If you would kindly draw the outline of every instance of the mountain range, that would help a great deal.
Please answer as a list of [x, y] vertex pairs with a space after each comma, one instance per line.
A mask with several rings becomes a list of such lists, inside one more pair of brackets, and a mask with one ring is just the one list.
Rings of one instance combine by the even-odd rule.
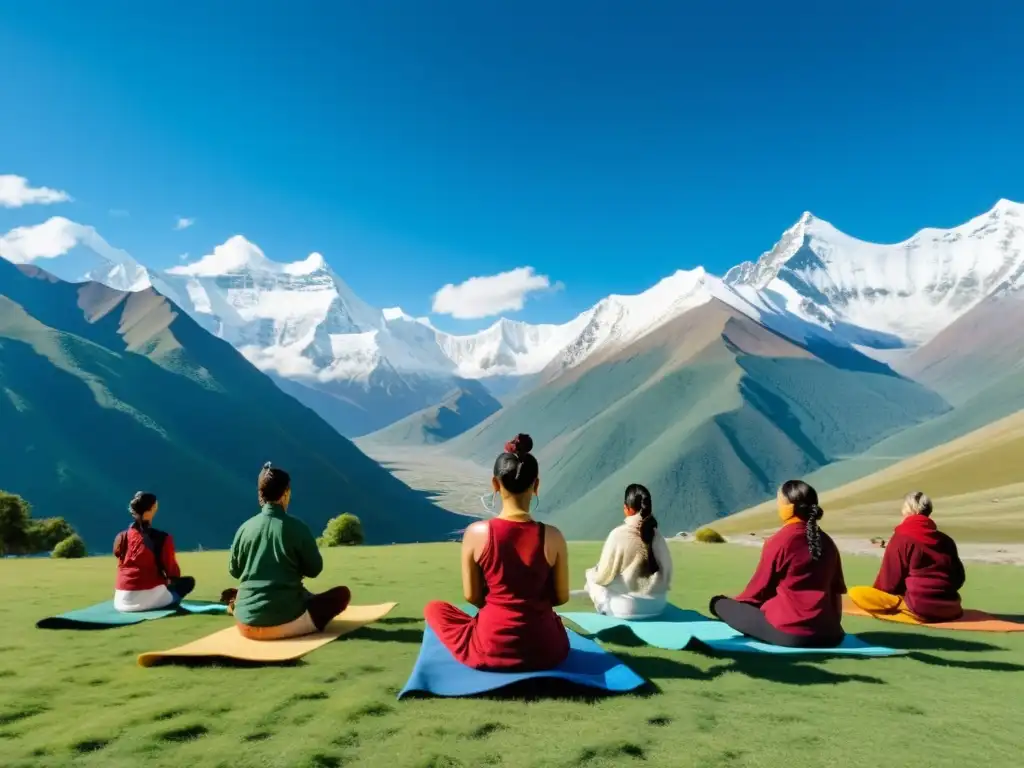
[[535, 325], [504, 319], [473, 335], [451, 335], [396, 308], [376, 309], [361, 301], [318, 253], [293, 263], [277, 263], [239, 235], [196, 262], [161, 271], [144, 267], [85, 226], [57, 217], [40, 226], [60, 235], [58, 253], [33, 250], [33, 228], [20, 228], [0, 238], [0, 255], [16, 263], [33, 261], [66, 281], [92, 280], [126, 292], [154, 288], [211, 334], [227, 342], [273, 381], [342, 434], [364, 443], [433, 445], [432, 451], [488, 464], [505, 439], [518, 431], [532, 431], [545, 465], [545, 509], [575, 536], [603, 528], [613, 488], [639, 479], [666, 500], [665, 524], [684, 527], [741, 509], [767, 496], [784, 476], [810, 473], [824, 483], [848, 482], [878, 467], [947, 442], [1024, 407], [1024, 342], [1013, 332], [1024, 312], [1024, 206], [1002, 199], [989, 211], [953, 229], [924, 229], [903, 243], [880, 245], [857, 240], [807, 212], [767, 252], [716, 277], [700, 268], [676, 272], [635, 297], [611, 295], [563, 325]]
[[365, 456], [315, 414], [278, 389], [229, 344], [211, 335], [150, 286], [128, 293], [94, 282], [69, 284], [27, 264], [19, 267], [0, 261], [0, 487], [27, 497], [39, 514], [64, 516], [78, 529], [93, 550], [104, 550], [117, 532], [129, 524], [127, 504], [135, 490], [155, 491], [161, 502], [160, 525], [173, 532], [180, 547], [227, 547], [239, 524], [257, 511], [256, 477], [267, 459], [288, 470], [293, 477], [293, 510], [318, 533], [330, 518], [347, 511], [361, 516], [368, 541], [381, 543], [435, 540], [464, 525], [459, 518], [436, 507]]

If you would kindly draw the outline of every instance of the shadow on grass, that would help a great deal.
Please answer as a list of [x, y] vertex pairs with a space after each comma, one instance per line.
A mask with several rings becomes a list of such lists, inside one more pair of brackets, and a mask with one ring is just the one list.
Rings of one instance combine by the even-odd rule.
[[[708, 672], [709, 680], [727, 673], [739, 673], [752, 678], [789, 685], [805, 686], [810, 685], [833, 685], [841, 683], [863, 683], [875, 685], [886, 685], [885, 681], [878, 677], [856, 674], [838, 673], [817, 665], [807, 658], [793, 658], [780, 655], [751, 655], [731, 658], [730, 663], [713, 668]], [[857, 661], [868, 661], [865, 657]]]
[[425, 619], [419, 618], [420, 619], [409, 617], [386, 617], [375, 622], [376, 624], [400, 626], [405, 625], [410, 625], [423, 624]]
[[917, 661], [931, 665], [944, 667], [978, 671], [1011, 672], [1024, 672], [1024, 665], [1008, 662], [981, 660], [970, 660], [948, 659], [921, 652], [910, 652], [908, 657]]
[[469, 695], [454, 697], [437, 696], [428, 692], [410, 692], [403, 697], [403, 701], [408, 700], [459, 698], [510, 703], [516, 702], [529, 703], [554, 700], [594, 703], [610, 698], [650, 698], [661, 693], [660, 688], [648, 679], [643, 686], [632, 691], [621, 692], [609, 691], [554, 678], [534, 678], [516, 682], [495, 690]]
[[933, 634], [926, 634], [908, 631], [903, 632], [869, 631], [856, 634], [864, 641], [875, 645], [910, 651], [986, 652], [993, 651], [1002, 651], [1007, 649], [989, 643], [950, 637]]
[[1015, 623], [1024, 624], [1024, 614], [998, 614], [991, 614], [996, 618], [1001, 620]]
[[386, 643], [401, 643], [420, 644], [423, 639], [423, 631], [419, 629], [382, 629], [371, 626], [364, 626], [350, 634], [350, 638]]
[[198, 669], [218, 668], [227, 669], [251, 669], [268, 667], [277, 668], [287, 668], [291, 667], [300, 668], [308, 665], [303, 658], [283, 661], [257, 661], [243, 660], [224, 657], [207, 656], [205, 657], [169, 657], [155, 661], [151, 666], [156, 667], [174, 666]]

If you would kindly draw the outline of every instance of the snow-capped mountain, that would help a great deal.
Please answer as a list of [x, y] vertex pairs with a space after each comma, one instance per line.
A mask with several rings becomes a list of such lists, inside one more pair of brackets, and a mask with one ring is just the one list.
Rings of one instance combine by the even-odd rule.
[[892, 351], [912, 350], [929, 340], [992, 293], [1018, 286], [1024, 276], [1024, 205], [1001, 199], [992, 210], [950, 230], [924, 229], [900, 244], [880, 245], [857, 240], [806, 212], [772, 249], [755, 262], [744, 263], [727, 272], [724, 282], [764, 312], [766, 323], [799, 318], [834, 340], [850, 344], [879, 359], [892, 359]]
[[798, 343], [815, 342], [855, 348], [884, 362], [919, 347], [988, 296], [1024, 285], [1024, 206], [1001, 199], [991, 211], [951, 230], [924, 229], [902, 244], [880, 245], [857, 240], [807, 212], [757, 261], [742, 263], [720, 279], [701, 268], [676, 272], [637, 296], [609, 296], [563, 325], [535, 325], [503, 319], [476, 334], [456, 335], [437, 330], [426, 318], [414, 318], [398, 308], [376, 309], [360, 299], [318, 253], [292, 263], [275, 262], [241, 235], [233, 237], [199, 260], [163, 271], [147, 270], [92, 229], [58, 216], [36, 227], [19, 227], [0, 238], [0, 256], [17, 263], [33, 262], [65, 280], [95, 280], [119, 289], [136, 290], [152, 284], [211, 332], [229, 341], [258, 367], [348, 435], [364, 434], [439, 402], [460, 386], [483, 399], [481, 383], [496, 392], [511, 379], [552, 378], [590, 358], [619, 349], [693, 308], [717, 299]]

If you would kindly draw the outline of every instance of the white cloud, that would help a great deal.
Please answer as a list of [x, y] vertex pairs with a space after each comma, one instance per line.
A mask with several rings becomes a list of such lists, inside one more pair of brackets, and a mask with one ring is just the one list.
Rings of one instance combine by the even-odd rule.
[[187, 262], [189, 258], [189, 253], [185, 253], [181, 254], [178, 256], [178, 260], [182, 262]]
[[195, 224], [195, 218], [179, 217], [176, 222], [175, 226], [175, 230], [183, 230], [188, 228]]
[[221, 276], [252, 268], [270, 268], [272, 264], [260, 248], [241, 235], [235, 235], [222, 244], [215, 247], [213, 253], [205, 255], [195, 263], [169, 268], [168, 273], [198, 277]]
[[19, 208], [25, 205], [38, 204], [50, 204], [72, 201], [71, 197], [67, 192], [46, 187], [32, 188], [26, 178], [9, 174], [0, 176], [0, 207], [13, 208]]
[[533, 267], [522, 267], [491, 276], [473, 277], [458, 285], [446, 284], [434, 295], [432, 309], [434, 313], [449, 315], [457, 319], [478, 319], [522, 309], [527, 296], [531, 293], [562, 287], [558, 284], [553, 287], [548, 276], [535, 274]]
[[38, 259], [51, 259], [64, 255], [80, 244], [85, 245], [93, 251], [114, 262], [136, 264], [128, 253], [112, 246], [92, 227], [76, 223], [63, 217], [53, 217], [38, 225], [17, 227], [0, 237], [0, 256], [14, 263], [30, 263]]

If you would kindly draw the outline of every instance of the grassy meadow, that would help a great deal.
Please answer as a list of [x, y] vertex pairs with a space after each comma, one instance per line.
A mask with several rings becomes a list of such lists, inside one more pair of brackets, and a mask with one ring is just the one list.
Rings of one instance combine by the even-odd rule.
[[[394, 700], [416, 658], [422, 631], [421, 607], [430, 598], [459, 599], [457, 544], [329, 550], [324, 575], [310, 585], [315, 591], [342, 582], [352, 587], [358, 603], [401, 601], [388, 619], [322, 648], [295, 665], [279, 667], [183, 666], [137, 667], [136, 653], [179, 645], [228, 625], [229, 617], [172, 618], [98, 632], [35, 630], [37, 619], [109, 598], [114, 566], [112, 559], [0, 561], [0, 762], [8, 768], [35, 766], [224, 766], [443, 768], [490, 766], [729, 766], [959, 766], [980, 761], [992, 767], [1020, 765], [1024, 711], [1024, 635], [942, 632], [885, 624], [867, 619], [846, 619], [846, 626], [869, 640], [911, 650], [910, 656], [887, 659], [800, 659], [777, 656], [727, 657], [636, 647], [627, 636], [605, 644], [652, 684], [641, 693], [604, 698], [563, 690], [544, 697], [500, 694], [487, 698]], [[759, 553], [753, 548], [673, 543], [677, 574], [673, 602], [704, 610], [710, 595], [742, 588]], [[969, 564], [965, 599], [970, 606], [1010, 614], [1024, 613], [1024, 569]], [[225, 552], [182, 553], [183, 570], [198, 577], [197, 598], [213, 599], [227, 585]], [[850, 585], [872, 579], [878, 559], [846, 557]], [[574, 575], [597, 559], [599, 544], [572, 544]]]

